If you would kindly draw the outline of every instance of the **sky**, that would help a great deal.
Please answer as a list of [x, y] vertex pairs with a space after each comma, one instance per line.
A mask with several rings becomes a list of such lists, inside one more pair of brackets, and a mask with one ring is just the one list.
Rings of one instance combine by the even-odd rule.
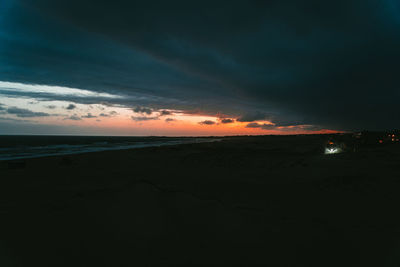
[[399, 97], [400, 23], [400, 3], [395, 0], [364, 0], [308, 1], [286, 0], [254, 1], [206, 1], [40, 0], [0, 0], [0, 134], [155, 135], [179, 136], [188, 135], [293, 134], [369, 130], [384, 130], [398, 128], [400, 121]]

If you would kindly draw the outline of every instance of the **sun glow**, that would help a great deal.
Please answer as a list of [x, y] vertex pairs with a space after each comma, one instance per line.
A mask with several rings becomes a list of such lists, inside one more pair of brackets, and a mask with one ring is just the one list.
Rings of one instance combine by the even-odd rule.
[[[248, 127], [249, 122], [240, 122], [234, 117], [205, 115], [186, 113], [182, 110], [164, 109], [149, 109], [143, 108], [135, 112], [131, 107], [99, 104], [86, 104], [57, 100], [42, 100], [35, 98], [21, 98], [3, 95], [0, 101], [0, 118], [15, 123], [26, 123], [38, 125], [61, 127], [65, 129], [81, 129], [90, 134], [101, 133], [115, 135], [154, 135], [177, 136], [209, 136], [242, 135], [289, 134], [324, 133], [336, 132], [328, 130], [312, 131], [302, 126], [274, 127], [270, 121], [258, 121], [253, 124], [264, 126], [271, 126], [271, 128], [261, 127]], [[63, 91], [57, 93], [77, 93], [71, 88], [72, 91]], [[0, 83], [0, 87], [4, 89], [5, 83]], [[44, 92], [50, 88], [40, 88]], [[28, 90], [32, 90], [36, 87], [32, 87]], [[86, 95], [85, 91], [80, 93]]]

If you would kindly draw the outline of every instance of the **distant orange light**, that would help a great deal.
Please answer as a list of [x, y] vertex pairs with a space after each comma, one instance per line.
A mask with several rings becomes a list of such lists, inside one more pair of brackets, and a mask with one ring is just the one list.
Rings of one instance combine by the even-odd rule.
[[382, 145], [383, 141], [384, 140], [379, 140], [379, 144], [380, 142]]
[[328, 143], [331, 145], [335, 144], [331, 141]]

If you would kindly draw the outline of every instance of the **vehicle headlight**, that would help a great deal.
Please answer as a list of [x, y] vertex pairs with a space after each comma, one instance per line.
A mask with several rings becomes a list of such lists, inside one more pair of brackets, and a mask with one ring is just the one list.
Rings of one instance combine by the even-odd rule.
[[341, 151], [341, 149], [339, 148], [325, 148], [325, 154], [333, 154], [340, 153]]

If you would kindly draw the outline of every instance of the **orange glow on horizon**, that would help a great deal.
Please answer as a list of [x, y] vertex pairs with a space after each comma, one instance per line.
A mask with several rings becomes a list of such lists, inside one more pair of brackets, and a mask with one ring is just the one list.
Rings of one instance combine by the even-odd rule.
[[[159, 117], [155, 119], [139, 121], [133, 121], [131, 112], [127, 112], [114, 117], [100, 118], [100, 122], [96, 118], [77, 120], [79, 121], [66, 120], [61, 121], [63, 125], [71, 125], [98, 128], [107, 128], [111, 130], [121, 131], [125, 134], [130, 132], [134, 135], [137, 130], [141, 133], [148, 135], [192, 136], [216, 136], [239, 135], [268, 135], [272, 134], [276, 135], [305, 134], [317, 134], [338, 133], [336, 131], [325, 129], [318, 131], [309, 131], [296, 126], [280, 127], [270, 130], [266, 130], [259, 128], [247, 128], [248, 122], [240, 122], [236, 121], [229, 123], [222, 123], [218, 117], [181, 114], [177, 114]], [[215, 124], [208, 125], [199, 123], [203, 121], [211, 121]], [[261, 121], [260, 124], [273, 124], [268, 121]], [[167, 118], [171, 120], [166, 121]]]
[[[244, 135], [272, 135], [309, 134], [317, 134], [338, 133], [339, 131], [324, 129], [317, 131], [311, 130], [310, 125], [303, 125], [280, 127], [273, 128], [273, 122], [267, 121], [257, 121], [252, 123], [252, 127], [247, 127], [250, 122], [238, 122], [235, 117], [224, 116], [220, 114], [213, 115], [189, 114], [179, 110], [164, 109], [162, 110], [140, 111], [136, 112], [130, 108], [119, 106], [108, 106], [100, 104], [87, 105], [83, 104], [75, 104], [73, 109], [65, 108], [71, 103], [59, 101], [47, 102], [45, 104], [38, 102], [34, 104], [29, 104], [29, 99], [19, 99], [18, 101], [12, 98], [7, 99], [7, 105], [23, 108], [28, 105], [34, 111], [49, 114], [46, 116], [41, 116], [29, 118], [25, 118], [24, 122], [38, 125], [57, 126], [64, 127], [65, 132], [80, 132], [97, 135], [121, 135], [144, 136], [150, 135], [157, 136], [221, 136]], [[19, 118], [10, 114], [6, 116], [12, 119], [18, 119]], [[272, 129], [262, 129], [264, 125], [270, 125]], [[48, 105], [53, 105], [54, 109], [48, 109]]]

